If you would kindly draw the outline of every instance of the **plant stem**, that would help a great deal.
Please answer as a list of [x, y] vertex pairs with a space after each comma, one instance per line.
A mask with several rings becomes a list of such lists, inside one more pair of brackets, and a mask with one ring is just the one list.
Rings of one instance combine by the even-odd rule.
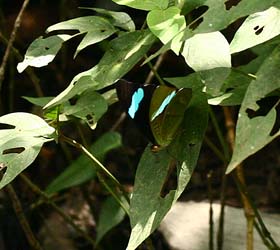
[[12, 202], [13, 207], [16, 214], [23, 230], [28, 241], [32, 249], [37, 250], [41, 250], [43, 249], [40, 244], [37, 240], [32, 231], [28, 221], [27, 220], [24, 213], [19, 199], [12, 185], [10, 184], [8, 185], [7, 185], [6, 189], [10, 198]]
[[212, 185], [212, 171], [210, 171], [207, 175], [208, 196], [210, 205], [209, 212], [209, 250], [214, 250], [214, 240], [213, 242], [214, 230], [213, 213], [213, 197], [212, 192], [213, 194]]
[[[247, 223], [247, 230], [246, 249], [249, 250], [253, 250], [253, 240], [254, 242], [253, 231], [254, 219], [255, 215], [253, 210], [251, 204], [248, 199], [244, 192], [241, 192], [241, 197], [244, 207], [244, 211]], [[227, 130], [227, 137], [232, 151], [234, 147], [235, 128], [234, 124], [235, 124], [233, 120], [231, 111], [229, 107], [223, 107], [224, 114], [225, 118], [225, 123]], [[246, 186], [244, 174], [243, 170], [243, 166], [241, 164], [235, 168], [235, 176], [238, 181], [244, 186]]]
[[[125, 191], [122, 186], [119, 182], [106, 168], [100, 161], [96, 158], [82, 145], [74, 140], [67, 137], [61, 134], [60, 133], [60, 138], [61, 138], [66, 142], [80, 150], [93, 162], [99, 167], [122, 192], [122, 193], [126, 199], [126, 200], [129, 204], [129, 197], [127, 196]], [[111, 193], [113, 197], [116, 197], [117, 195], [111, 188], [107, 188], [109, 187], [106, 183], [105, 188]], [[128, 207], [119, 199], [115, 200], [120, 204], [122, 208], [124, 208]], [[105, 184], [105, 180], [102, 178], [101, 180], [100, 178], [101, 183]], [[129, 212], [127, 211], [129, 210], [125, 209], [125, 212]], [[100, 177], [100, 175], [97, 176]]]
[[15, 21], [13, 29], [11, 33], [9, 41], [3, 57], [1, 66], [0, 67], [0, 92], [1, 92], [3, 80], [4, 80], [5, 69], [7, 64], [8, 58], [14, 42], [15, 40], [18, 29], [20, 26], [22, 18], [22, 16], [29, 2], [29, 0], [24, 0], [24, 1], [17, 17]]
[[50, 199], [48, 195], [44, 192], [35, 184], [25, 175], [22, 173], [21, 172], [20, 176], [25, 183], [30, 187], [33, 192], [41, 196], [47, 204], [49, 204], [65, 221], [70, 225], [83, 237], [89, 242], [93, 245], [95, 245], [95, 243], [94, 239], [76, 225], [73, 221], [71, 217], [65, 214], [63, 210], [59, 207], [51, 200]]
[[[159, 76], [158, 72], [157, 72], [159, 68], [163, 62], [167, 53], [165, 52], [166, 53], [162, 53], [158, 58], [154, 66], [150, 63], [152, 62], [148, 62], [148, 66], [152, 69], [151, 70], [145, 81], [145, 84], [150, 84], [152, 80], [154, 77], [155, 76], [161, 85], [164, 85], [164, 83], [160, 76]], [[147, 59], [147, 57], [145, 54], [145, 58]]]

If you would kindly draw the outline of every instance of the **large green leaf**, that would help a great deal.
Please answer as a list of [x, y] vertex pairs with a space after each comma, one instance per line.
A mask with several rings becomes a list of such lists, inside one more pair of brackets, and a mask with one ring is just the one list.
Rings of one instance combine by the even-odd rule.
[[6, 170], [0, 182], [0, 189], [9, 183], [19, 174], [33, 162], [39, 153], [43, 144], [54, 139], [54, 128], [50, 127], [44, 120], [37, 116], [32, 114], [18, 112], [20, 113], [11, 113], [0, 117], [0, 122], [1, 126], [0, 133], [0, 162], [2, 166], [6, 167]]
[[[73, 186], [79, 185], [94, 178], [96, 173], [94, 163], [87, 158], [86, 156], [82, 155], [76, 160], [64, 171], [50, 183], [46, 190], [47, 194], [51, 194]], [[113, 149], [121, 146], [121, 138], [119, 134], [115, 132], [108, 132], [100, 137], [90, 148], [89, 150], [98, 160], [103, 161], [105, 154], [109, 151]]]
[[44, 107], [47, 108], [60, 104], [68, 100], [74, 96], [81, 93], [86, 90], [91, 89], [99, 89], [107, 86], [115, 82], [128, 72], [143, 56], [148, 50], [156, 38], [147, 30], [142, 31], [138, 31], [126, 33], [110, 42], [110, 46], [98, 64], [90, 70], [83, 72], [74, 77], [69, 86]]
[[113, 197], [110, 196], [110, 197], [106, 199], [104, 203], [102, 204], [101, 211], [98, 221], [96, 231], [97, 231], [96, 244], [98, 244], [105, 234], [121, 222], [124, 218], [126, 214], [125, 212], [116, 201]]
[[[166, 79], [171, 83], [180, 88], [189, 83], [188, 87], [195, 86], [193, 97], [185, 115], [182, 125], [182, 129], [173, 143], [167, 148], [155, 153], [151, 152], [149, 145], [142, 156], [136, 172], [135, 183], [131, 201], [131, 205], [130, 218], [132, 230], [127, 250], [133, 250], [151, 234], [159, 225], [161, 221], [168, 211], [184, 190], [191, 177], [192, 172], [196, 164], [207, 123], [207, 101], [205, 95], [201, 92], [202, 86], [199, 77], [191, 77]], [[165, 197], [161, 197], [161, 191], [166, 180], [169, 167], [176, 162], [177, 164], [177, 186], [176, 190], [171, 190]]]
[[182, 53], [188, 65], [193, 69], [197, 71], [207, 70], [220, 67], [231, 67], [231, 57], [230, 52], [229, 45], [227, 41], [223, 35], [219, 32], [213, 32], [209, 33], [197, 34], [190, 38], [185, 41], [184, 47]]
[[168, 6], [169, 0], [112, 0], [116, 3], [121, 5], [125, 5], [134, 8], [144, 10], [164, 9], [166, 9]]
[[154, 10], [150, 11], [147, 17], [147, 22], [148, 26], [152, 33], [156, 36], [161, 40], [163, 44], [165, 44], [172, 40], [171, 45], [171, 49], [177, 54], [178, 54], [181, 48], [182, 44], [181, 37], [179, 38], [174, 39], [177, 34], [181, 31], [185, 29], [186, 25], [185, 19], [184, 16], [180, 15], [180, 9], [174, 6], [172, 7], [167, 8], [169, 9], [161, 10]]
[[271, 39], [276, 36], [280, 34], [280, 9], [272, 7], [267, 10], [262, 12], [255, 13], [249, 16], [244, 22], [235, 34], [230, 46], [231, 53], [235, 53], [241, 51], [259, 44]]
[[72, 36], [64, 34], [65, 35], [54, 35], [46, 38], [40, 37], [33, 41], [29, 47], [22, 62], [18, 63], [17, 68], [18, 72], [22, 72], [29, 66], [38, 67], [42, 67], [47, 65], [51, 62], [52, 62], [62, 45], [62, 43], [72, 38]]
[[255, 153], [266, 145], [275, 138], [280, 135], [280, 130], [276, 131], [272, 136], [271, 133], [276, 120], [276, 110], [274, 106], [265, 116], [256, 116], [251, 119], [248, 115], [248, 111], [257, 111], [259, 108], [257, 102], [273, 91], [280, 88], [280, 46], [278, 46], [270, 54], [263, 63], [256, 75], [257, 78], [251, 82], [248, 88], [239, 112], [236, 133], [235, 144], [232, 158], [227, 170], [227, 174], [231, 171], [240, 163], [249, 156]]

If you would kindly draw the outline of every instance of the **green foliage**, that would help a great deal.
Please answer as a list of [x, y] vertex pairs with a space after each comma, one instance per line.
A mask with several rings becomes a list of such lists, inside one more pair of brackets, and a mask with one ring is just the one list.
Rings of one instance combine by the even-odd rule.
[[[280, 4], [278, 0], [262, 0], [241, 1], [235, 6], [228, 6], [229, 1], [205, 0], [179, 0], [175, 1], [161, 0], [113, 0], [115, 3], [148, 12], [145, 22], [141, 30], [135, 30], [135, 25], [129, 14], [94, 8], [87, 9], [95, 11], [97, 15], [76, 18], [50, 26], [46, 32], [59, 32], [60, 34], [36, 39], [27, 50], [24, 60], [18, 64], [18, 71], [22, 73], [28, 66], [39, 67], [45, 66], [54, 60], [63, 43], [78, 35], [84, 35], [75, 52], [74, 57], [82, 50], [101, 41], [111, 39], [100, 61], [90, 69], [75, 76], [66, 89], [52, 99], [44, 99], [24, 98], [36, 105], [44, 106], [45, 117], [50, 119], [59, 132], [61, 121], [67, 121], [75, 118], [87, 123], [94, 130], [100, 118], [106, 113], [109, 105], [115, 102], [114, 91], [102, 94], [98, 91], [113, 84], [132, 70], [140, 61], [146, 63], [169, 50], [184, 58], [186, 63], [194, 72], [186, 76], [178, 76], [164, 79], [176, 88], [192, 89], [192, 97], [186, 95], [184, 100], [168, 106], [165, 119], [170, 124], [158, 123], [159, 131], [172, 135], [160, 151], [154, 152], [147, 146], [138, 165], [130, 206], [129, 215], [132, 229], [127, 249], [132, 250], [137, 248], [159, 225], [163, 218], [188, 184], [198, 159], [208, 120], [208, 105], [234, 106], [241, 105], [238, 116], [235, 144], [232, 157], [226, 172], [232, 171], [237, 165], [275, 139], [280, 133], [279, 128], [274, 128], [277, 117], [276, 107], [279, 102], [280, 76], [280, 61], [279, 24]], [[56, 139], [54, 135], [55, 129], [51, 127], [42, 119], [34, 115], [23, 113], [13, 113], [0, 117], [0, 123], [14, 126], [0, 129], [0, 166], [8, 167], [0, 183], [1, 189], [34, 161], [44, 143]], [[80, 157], [52, 182], [47, 189], [48, 194], [82, 183], [95, 177], [96, 171], [90, 166], [91, 162], [87, 159]], [[123, 194], [119, 197], [114, 193], [115, 202], [110, 197], [105, 203], [99, 221], [97, 231], [98, 242], [114, 226], [124, 218], [124, 213], [121, 209]], [[107, 151], [120, 145], [120, 137], [112, 132], [101, 137], [89, 150], [101, 161]], [[257, 56], [247, 64], [239, 67], [232, 66], [232, 55], [249, 48]], [[177, 187], [163, 195], [165, 181], [168, 177], [168, 170], [177, 170]], [[225, 31], [229, 25], [237, 21], [242, 24], [233, 36], [232, 42], [227, 40]], [[260, 102], [269, 96], [278, 98], [276, 104], [264, 113]], [[146, 55], [155, 43], [161, 44], [161, 48], [149, 56]], [[154, 100], [152, 109], [153, 113], [160, 105]], [[204, 11], [199, 17], [195, 16], [199, 7]], [[176, 110], [179, 114], [176, 120], [172, 116]], [[157, 95], [158, 100], [163, 100], [163, 96]], [[97, 161], [95, 165], [100, 167], [101, 162]], [[64, 33], [68, 30], [72, 35]], [[154, 132], [158, 128], [151, 127]], [[157, 140], [163, 135], [157, 135]], [[240, 20], [247, 17], [244, 22]]]

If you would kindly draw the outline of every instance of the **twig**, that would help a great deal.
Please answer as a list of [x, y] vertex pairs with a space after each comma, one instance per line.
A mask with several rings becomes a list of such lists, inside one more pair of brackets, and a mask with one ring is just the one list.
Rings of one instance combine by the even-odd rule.
[[70, 225], [83, 237], [87, 240], [93, 245], [95, 245], [95, 243], [94, 239], [76, 225], [73, 221], [71, 217], [65, 214], [63, 210], [59, 207], [51, 200], [50, 199], [48, 195], [44, 192], [35, 184], [25, 175], [22, 173], [21, 172], [20, 176], [25, 183], [31, 188], [33, 192], [41, 196], [45, 201], [48, 204], [68, 223]]
[[15, 21], [13, 29], [11, 34], [10, 37], [5, 53], [3, 57], [1, 66], [0, 67], [0, 92], [1, 92], [3, 80], [4, 80], [5, 69], [8, 59], [11, 49], [15, 40], [18, 28], [20, 27], [22, 16], [29, 2], [29, 0], [24, 0], [24, 1], [17, 17]]
[[215, 115], [213, 111], [210, 106], [209, 111], [211, 120], [216, 133], [223, 150], [223, 158], [222, 158], [218, 156], [224, 163], [222, 181], [221, 185], [220, 198], [220, 205], [221, 203], [220, 211], [218, 227], [217, 232], [217, 250], [222, 250], [223, 248], [224, 234], [224, 225], [225, 209], [226, 195], [227, 179], [227, 175], [225, 175], [226, 166], [229, 160], [229, 148], [222, 134], [221, 129]]
[[[245, 216], [247, 221], [247, 241], [246, 239], [247, 250], [253, 250], [253, 243], [254, 239], [253, 232], [254, 219], [255, 215], [250, 202], [247, 197], [242, 191], [241, 193], [241, 197], [244, 207]], [[232, 151], [234, 147], [235, 128], [235, 124], [233, 120], [231, 111], [228, 106], [223, 108], [225, 119], [225, 123], [227, 130], [227, 137]], [[245, 179], [243, 171], [243, 167], [241, 163], [236, 169], [235, 172], [236, 179], [244, 186], [246, 186]]]
[[[152, 62], [148, 62], [148, 66], [149, 66], [151, 70], [145, 81], [145, 84], [150, 84], [152, 80], [154, 77], [155, 75], [161, 85], [164, 85], [164, 83], [163, 81], [157, 72], [157, 71], [163, 62], [167, 53], [165, 52], [166, 53], [162, 53], [158, 58], [154, 66], [150, 63]], [[147, 58], [147, 56], [144, 57]]]
[[20, 223], [28, 241], [31, 247], [36, 250], [41, 250], [43, 249], [40, 244], [37, 240], [32, 231], [28, 221], [27, 220], [25, 216], [19, 199], [12, 185], [10, 184], [8, 185], [7, 185], [6, 189], [12, 202], [13, 207]]
[[210, 205], [209, 212], [209, 250], [214, 250], [214, 240], [213, 242], [214, 234], [214, 229], [213, 212], [213, 198], [212, 181], [212, 171], [210, 171], [207, 175], [208, 196]]

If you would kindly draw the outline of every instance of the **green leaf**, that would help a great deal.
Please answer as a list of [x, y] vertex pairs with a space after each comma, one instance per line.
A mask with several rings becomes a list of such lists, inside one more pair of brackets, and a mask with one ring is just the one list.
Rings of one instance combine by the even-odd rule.
[[146, 11], [157, 9], [166, 9], [168, 6], [168, 0], [112, 0], [116, 3], [120, 5], [125, 5], [134, 8], [142, 10], [148, 10]]
[[52, 62], [62, 45], [62, 43], [72, 38], [72, 36], [63, 34], [65, 35], [54, 35], [46, 38], [40, 37], [33, 41], [29, 47], [25, 55], [24, 60], [17, 65], [17, 69], [19, 73], [23, 72], [28, 66], [38, 67], [42, 67], [47, 65], [51, 62]]
[[[263, 11], [267, 9], [272, 6], [280, 8], [280, 2], [277, 0], [270, 0], [262, 1], [258, 0], [242, 1], [238, 2], [237, 5], [230, 7], [226, 4], [230, 1], [205, 0], [200, 1], [196, 0], [187, 0], [186, 4], [193, 7], [195, 5], [196, 9], [197, 7], [202, 6], [208, 7], [207, 11], [202, 14], [199, 21], [202, 21], [197, 28], [194, 29], [193, 32], [198, 33], [203, 33], [216, 31], [224, 29], [229, 25], [238, 19], [249, 15], [258, 12]], [[189, 36], [189, 34], [186, 35]]]
[[108, 107], [106, 100], [98, 93], [93, 90], [89, 90], [84, 92], [83, 92], [79, 99], [77, 101], [74, 105], [68, 105], [64, 107], [63, 112], [67, 115], [71, 115], [86, 121], [91, 128], [95, 129], [96, 126], [98, 121], [106, 111], [107, 111]]
[[60, 104], [68, 100], [74, 96], [81, 93], [86, 90], [91, 89], [100, 89], [113, 83], [119, 79], [129, 71], [144, 55], [148, 51], [155, 39], [155, 37], [148, 31], [138, 31], [126, 33], [123, 35], [111, 41], [108, 49], [98, 64], [90, 70], [83, 72], [74, 77], [69, 86], [44, 107], [47, 108]]
[[73, 19], [58, 23], [49, 27], [47, 30], [47, 32], [55, 31], [60, 30], [78, 30], [80, 35], [81, 34], [86, 33], [85, 37], [84, 37], [79, 45], [76, 50], [74, 57], [83, 49], [88, 46], [99, 42], [107, 38], [116, 32], [116, 30], [112, 24], [109, 21], [102, 17], [96, 16], [84, 16], [86, 17], [81, 17]]
[[272, 52], [265, 60], [257, 73], [256, 80], [251, 81], [246, 93], [239, 112], [236, 133], [235, 144], [232, 158], [227, 170], [227, 174], [231, 171], [246, 158], [261, 149], [275, 138], [280, 135], [280, 130], [276, 131], [272, 136], [271, 133], [276, 120], [276, 111], [274, 106], [265, 116], [257, 116], [252, 118], [248, 117], [247, 110], [256, 111], [259, 109], [257, 102], [273, 91], [280, 88], [280, 45], [272, 51]]
[[[50, 183], [46, 190], [46, 193], [51, 194], [73, 186], [79, 185], [88, 181], [94, 178], [96, 173], [95, 166], [93, 162], [89, 160], [86, 156], [82, 155], [69, 166], [57, 177]], [[100, 137], [90, 148], [89, 150], [98, 160], [102, 161], [106, 153], [111, 150], [121, 146], [121, 138], [119, 134], [115, 132], [108, 132]]]
[[[155, 153], [151, 152], [149, 145], [142, 156], [136, 172], [135, 183], [131, 201], [131, 209], [130, 218], [132, 230], [127, 250], [133, 250], [151, 234], [158, 226], [168, 211], [181, 194], [190, 180], [192, 172], [197, 162], [199, 153], [205, 130], [207, 126], [207, 101], [205, 96], [201, 91], [201, 83], [199, 78], [193, 77], [171, 78], [167, 80], [178, 88], [180, 88], [187, 83], [192, 82], [193, 86], [196, 86], [193, 97], [184, 117], [183, 123], [183, 128], [174, 141], [168, 148]], [[177, 160], [177, 174], [178, 178], [177, 183], [177, 189], [169, 192], [165, 197], [161, 197], [161, 191], [167, 177], [170, 164], [174, 164]]]
[[228, 43], [224, 36], [219, 32], [213, 32], [209, 33], [197, 34], [190, 38], [185, 41], [184, 47], [182, 53], [185, 59], [187, 64], [193, 69], [197, 71], [207, 70], [220, 67], [231, 67], [231, 57]]
[[23, 98], [33, 104], [41, 107], [45, 106], [48, 102], [52, 100], [55, 97], [30, 97], [24, 96], [21, 98]]
[[147, 18], [147, 22], [148, 26], [152, 33], [160, 39], [163, 44], [167, 44], [171, 40], [173, 40], [171, 44], [171, 49], [177, 54], [178, 54], [182, 45], [181, 39], [183, 35], [183, 33], [175, 39], [174, 39], [177, 34], [181, 31], [185, 29], [186, 25], [184, 16], [180, 15], [180, 9], [174, 6], [164, 10], [153, 10], [149, 12]]
[[93, 10], [102, 15], [110, 22], [113, 26], [121, 28], [128, 31], [135, 31], [135, 25], [133, 21], [130, 16], [126, 13], [124, 12], [120, 12], [110, 11], [105, 9], [97, 8], [88, 8], [84, 7], [80, 9], [86, 9]]
[[231, 69], [229, 68], [212, 68], [214, 69], [200, 71], [199, 74], [201, 78], [201, 80], [206, 87], [204, 90], [206, 93], [212, 96], [216, 96], [222, 93], [223, 93], [222, 87], [224, 86], [226, 78], [228, 77], [231, 71]]
[[96, 231], [97, 231], [96, 244], [98, 244], [105, 234], [121, 222], [124, 218], [126, 214], [125, 212], [116, 201], [113, 197], [110, 197], [106, 199], [106, 201], [102, 204], [100, 216], [98, 221]]
[[231, 53], [235, 53], [249, 48], [264, 42], [271, 39], [276, 36], [280, 34], [280, 10], [274, 7], [271, 7], [265, 11], [252, 14], [245, 20], [241, 26], [237, 31], [230, 45]]
[[11, 113], [0, 117], [0, 124], [4, 126], [4, 128], [0, 130], [0, 139], [1, 143], [0, 148], [0, 163], [6, 167], [6, 170], [0, 182], [0, 189], [9, 183], [19, 174], [33, 162], [39, 153], [41, 148], [45, 142], [51, 141], [55, 138], [54, 135], [55, 129], [49, 126], [44, 120], [37, 116], [32, 114], [18, 112], [20, 113]]

